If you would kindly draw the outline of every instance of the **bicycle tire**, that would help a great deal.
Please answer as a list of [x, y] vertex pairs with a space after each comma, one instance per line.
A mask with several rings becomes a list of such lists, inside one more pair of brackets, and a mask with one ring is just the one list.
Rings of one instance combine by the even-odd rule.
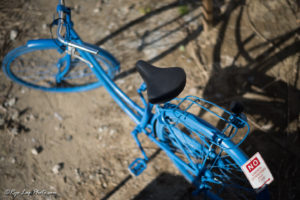
[[[50, 92], [78, 92], [85, 91], [97, 88], [103, 84], [99, 81], [89, 68], [88, 65], [77, 58], [70, 58], [70, 69], [61, 79], [59, 83], [57, 82], [58, 66], [57, 68], [58, 62], [62, 60], [66, 54], [57, 41], [52, 39], [40, 39], [38, 40], [34, 40], [28, 41], [26, 45], [17, 48], [9, 52], [4, 58], [2, 67], [5, 74], [8, 77], [13, 81], [24, 86], [35, 89]], [[94, 56], [100, 65], [112, 79], [119, 70], [119, 64], [115, 58], [106, 51], [98, 47], [93, 47], [99, 49], [99, 54]]]
[[[233, 142], [229, 140], [222, 140], [220, 146], [224, 151], [226, 155], [222, 155], [217, 162], [222, 163], [223, 162], [225, 166], [220, 170], [220, 166], [214, 166], [210, 164], [217, 161], [212, 159], [208, 165], [212, 166], [204, 166], [207, 168], [201, 177], [192, 172], [192, 170], [187, 169], [182, 163], [170, 156], [169, 157], [186, 179], [188, 181], [198, 187], [201, 182], [205, 181], [205, 176], [214, 176], [219, 183], [214, 183], [208, 182], [209, 186], [208, 188], [202, 188], [202, 190], [209, 199], [269, 199], [269, 195], [267, 189], [257, 194], [253, 189], [240, 168], [248, 159], [246, 155], [242, 150], [235, 146]], [[189, 155], [193, 157], [193, 161], [198, 164], [204, 161], [198, 159], [202, 156], [197, 156], [197, 152], [205, 154], [205, 152], [209, 146], [202, 145], [213, 139], [218, 141], [217, 129], [205, 121], [190, 113], [175, 109], [166, 111], [162, 114], [163, 118], [159, 117], [156, 121], [155, 130], [157, 138], [166, 145], [166, 147], [183, 160], [186, 159], [184, 154], [180, 149], [183, 147], [189, 151]], [[179, 115], [185, 117], [181, 122], [186, 132], [179, 131], [185, 135], [175, 138], [171, 132], [178, 131], [178, 127], [172, 126], [172, 124], [180, 119]], [[203, 144], [198, 145], [200, 140], [206, 140], [204, 139], [194, 138], [198, 134], [191, 135], [196, 130], [201, 130], [205, 135], [207, 141], [203, 141]], [[242, 181], [245, 185], [235, 185], [238, 184], [231, 179], [237, 179], [244, 179], [239, 181]], [[231, 172], [226, 171], [226, 165], [229, 165], [233, 168]], [[228, 176], [226, 181], [220, 172], [224, 173], [223, 176]], [[229, 180], [229, 174], [232, 175]], [[200, 191], [200, 187], [196, 189]], [[191, 128], [191, 123], [194, 128]], [[168, 125], [165, 123], [172, 123]], [[234, 186], [235, 191], [232, 190]], [[232, 173], [233, 169], [235, 174]], [[166, 122], [166, 119], [170, 121]]]

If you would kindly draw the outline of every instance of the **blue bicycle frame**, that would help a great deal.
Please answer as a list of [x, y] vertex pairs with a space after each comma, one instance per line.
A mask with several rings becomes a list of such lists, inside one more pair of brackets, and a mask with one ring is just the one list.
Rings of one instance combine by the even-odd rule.
[[[123, 110], [137, 125], [136, 129], [132, 133], [132, 134], [136, 141], [144, 156], [145, 160], [149, 160], [145, 153], [137, 137], [138, 133], [144, 132], [151, 140], [168, 154], [171, 159], [183, 166], [190, 169], [192, 167], [181, 160], [169, 150], [166, 146], [161, 143], [154, 137], [153, 133], [153, 129], [155, 121], [160, 116], [164, 114], [170, 114], [174, 112], [174, 108], [167, 108], [158, 106], [154, 115], [152, 112], [153, 105], [147, 102], [143, 96], [142, 92], [146, 90], [146, 86], [144, 83], [138, 91], [139, 94], [143, 103], [144, 107], [141, 107], [133, 101], [112, 81], [101, 67], [93, 55], [98, 53], [97, 48], [93, 49], [91, 46], [87, 46], [80, 38], [73, 28], [73, 24], [71, 20], [70, 10], [62, 5], [58, 5], [57, 10], [59, 12], [64, 12], [66, 16], [64, 23], [68, 33], [64, 39], [64, 43], [66, 43], [71, 46], [75, 46], [80, 56], [86, 60], [90, 61], [90, 67], [92, 71], [96, 76], [108, 92], [116, 102]], [[202, 130], [208, 135], [212, 133], [214, 134], [223, 135], [215, 129], [208, 130], [208, 125], [204, 123], [199, 123], [199, 121], [188, 121], [183, 122], [191, 127], [197, 127]], [[226, 141], [225, 137], [222, 145], [228, 148], [229, 153], [235, 153], [229, 149], [234, 149], [236, 146], [228, 138]], [[242, 158], [236, 161], [240, 167], [242, 165], [247, 161], [247, 157], [243, 153], [239, 153], [233, 157]], [[148, 132], [146, 128], [151, 129]], [[208, 136], [213, 138], [213, 135]], [[244, 119], [239, 119], [242, 121]], [[109, 56], [113, 57], [112, 55]]]

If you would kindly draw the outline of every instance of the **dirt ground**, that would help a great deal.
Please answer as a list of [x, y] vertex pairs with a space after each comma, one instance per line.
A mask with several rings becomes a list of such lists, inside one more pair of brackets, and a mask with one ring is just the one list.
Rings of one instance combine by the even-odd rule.
[[[201, 1], [167, 0], [162, 1], [122, 0], [76, 0], [67, 1], [67, 5], [73, 8], [73, 18], [76, 30], [84, 41], [100, 46], [113, 53], [121, 63], [121, 71], [115, 82], [134, 100], [139, 100], [136, 90], [143, 81], [134, 69], [134, 63], [141, 58], [162, 67], [173, 66], [183, 67], [187, 75], [187, 86], [180, 96], [191, 94], [210, 100], [226, 108], [232, 101], [237, 100], [242, 102], [251, 127], [251, 134], [240, 147], [250, 156], [259, 151], [273, 173], [275, 180], [270, 186], [271, 199], [300, 199], [300, 137], [300, 104], [300, 30], [299, 1], [295, 0], [222, 0], [216, 0], [214, 11], [214, 26], [207, 31], [203, 31], [202, 20]], [[103, 88], [81, 93], [62, 94], [37, 91], [20, 86], [10, 81], [0, 70], [0, 199], [14, 199], [6, 192], [20, 191], [43, 190], [55, 193], [46, 195], [37, 195], [33, 197], [19, 195], [15, 199], [108, 199], [113, 200], [134, 199], [177, 200], [190, 199], [192, 188], [184, 179], [163, 152], [158, 151], [157, 147], [144, 139], [146, 149], [152, 159], [144, 173], [137, 177], [130, 177], [127, 167], [140, 153], [130, 133], [135, 125], [130, 119], [117, 105]], [[38, 0], [0, 0], [0, 64], [6, 53], [30, 39], [50, 38], [48, 26], [55, 12], [56, 1]], [[52, 171], [55, 165], [63, 167], [57, 174]], [[42, 152], [35, 155], [32, 149], [42, 147]]]

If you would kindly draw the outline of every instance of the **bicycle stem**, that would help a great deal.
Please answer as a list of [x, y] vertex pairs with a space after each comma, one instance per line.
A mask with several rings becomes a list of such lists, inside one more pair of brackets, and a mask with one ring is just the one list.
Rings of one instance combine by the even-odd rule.
[[62, 28], [65, 16], [64, 15], [65, 13], [64, 9], [66, 9], [64, 0], [59, 0], [59, 4], [57, 8], [59, 17], [58, 23], [57, 36], [58, 41], [67, 46], [73, 47], [93, 54], [98, 54], [99, 52], [98, 50], [91, 47], [85, 45], [67, 41], [61, 35]]

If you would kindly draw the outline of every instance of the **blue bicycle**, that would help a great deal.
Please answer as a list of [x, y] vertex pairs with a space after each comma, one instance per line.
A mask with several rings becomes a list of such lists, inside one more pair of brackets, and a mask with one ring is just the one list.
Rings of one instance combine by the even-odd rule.
[[[143, 156], [135, 160], [129, 167], [130, 172], [137, 176], [143, 172], [149, 160], [138, 137], [140, 133], [144, 134], [159, 147], [163, 150], [187, 180], [196, 187], [195, 192], [203, 194], [211, 199], [254, 199], [260, 197], [261, 193], [251, 187], [241, 169], [242, 165], [249, 159], [239, 147], [250, 132], [246, 117], [242, 113], [242, 107], [238, 104], [234, 104], [230, 112], [206, 100], [191, 95], [181, 99], [176, 98], [185, 87], [186, 77], [184, 70], [178, 67], [166, 68], [158, 68], [144, 61], [137, 61], [136, 66], [137, 70], [145, 81], [138, 90], [143, 106], [140, 106], [129, 98], [112, 80], [120, 68], [120, 64], [110, 53], [96, 46], [83, 42], [73, 28], [70, 8], [66, 7], [63, 0], [59, 0], [57, 8], [58, 18], [52, 22], [52, 26], [57, 28], [57, 39], [41, 39], [28, 41], [25, 46], [18, 47], [7, 54], [3, 61], [3, 70], [8, 77], [19, 84], [35, 89], [52, 92], [75, 92], [88, 90], [103, 86], [122, 109], [137, 125], [132, 134]], [[206, 113], [210, 115], [211, 122], [200, 118], [198, 113]], [[146, 91], [148, 98], [143, 97]], [[217, 126], [214, 122], [221, 122]]]

